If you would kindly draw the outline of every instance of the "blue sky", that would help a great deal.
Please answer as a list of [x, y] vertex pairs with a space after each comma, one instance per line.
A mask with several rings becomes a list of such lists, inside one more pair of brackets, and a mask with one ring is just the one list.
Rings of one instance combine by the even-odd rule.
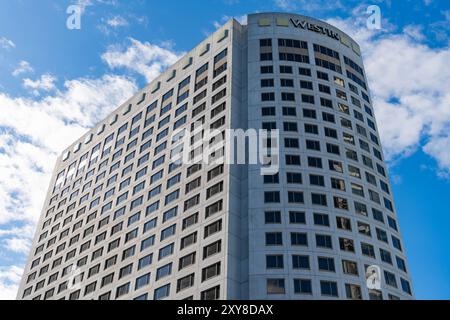
[[[450, 54], [449, 43], [450, 21], [450, 3], [446, 0], [334, 1], [312, 0], [223, 0], [167, 1], [81, 0], [75, 1], [47, 0], [36, 1], [30, 0], [14, 1], [0, 0], [0, 298], [14, 298], [16, 290], [56, 157], [64, 148], [165, 68], [232, 16], [244, 23], [246, 13], [269, 11], [287, 11], [304, 14], [328, 21], [351, 35], [361, 44], [385, 152], [388, 159], [397, 209], [417, 299], [450, 299], [450, 124]], [[82, 5], [81, 30], [69, 30], [66, 26], [66, 8], [72, 4]], [[366, 8], [373, 3], [381, 8], [382, 30], [368, 30]]]

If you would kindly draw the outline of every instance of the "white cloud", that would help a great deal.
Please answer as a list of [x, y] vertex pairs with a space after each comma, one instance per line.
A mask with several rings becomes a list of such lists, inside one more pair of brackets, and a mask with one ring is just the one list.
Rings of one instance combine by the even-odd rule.
[[281, 9], [287, 11], [294, 11], [298, 10], [306, 12], [318, 12], [339, 9], [344, 9], [345, 7], [340, 0], [331, 1], [323, 0], [275, 0], [275, 5]]
[[[5, 249], [21, 253], [26, 251], [32, 238], [34, 227], [39, 217], [48, 185], [56, 158], [70, 143], [81, 136], [91, 127], [104, 118], [113, 110], [136, 92], [137, 88], [134, 80], [127, 77], [108, 74], [96, 79], [82, 78], [66, 81], [61, 89], [36, 81], [26, 82], [29, 89], [56, 89], [49, 92], [44, 90], [41, 98], [14, 97], [0, 91], [0, 164], [0, 241]], [[143, 52], [146, 65], [154, 76], [165, 67], [173, 63], [179, 57], [169, 49], [133, 41], [131, 47], [124, 52], [137, 55]], [[120, 64], [120, 55], [117, 51], [115, 63]], [[130, 61], [135, 61], [132, 57]]]
[[128, 21], [126, 19], [121, 16], [114, 16], [116, 17], [111, 18], [106, 21], [107, 22], [105, 23], [111, 27], [115, 28], [128, 25]]
[[409, 36], [413, 39], [419, 41], [421, 41], [425, 39], [425, 35], [422, 33], [423, 27], [419, 25], [407, 25], [403, 30], [404, 33]]
[[92, 4], [94, 3], [90, 0], [76, 0], [75, 3], [77, 5], [80, 7], [82, 13], [84, 13], [87, 7], [94, 5]]
[[81, 12], [84, 13], [88, 7], [98, 4], [103, 5], [113, 6], [117, 6], [118, 4], [118, 0], [72, 0], [72, 3], [76, 5], [80, 6]]
[[118, 45], [110, 46], [107, 51], [102, 55], [102, 59], [107, 63], [110, 68], [126, 68], [135, 72], [143, 75], [149, 83], [168, 67], [175, 63], [182, 55], [174, 52], [169, 48], [152, 44], [148, 42], [143, 43], [130, 37], [130, 44], [126, 49]]
[[224, 0], [224, 3], [227, 5], [235, 5], [240, 3], [240, 0]]
[[20, 74], [27, 73], [35, 71], [34, 70], [30, 64], [29, 62], [23, 60], [19, 62], [19, 64], [16, 69], [12, 72], [12, 75], [16, 77], [20, 75]]
[[35, 95], [39, 95], [40, 90], [41, 91], [51, 91], [55, 89], [55, 82], [57, 78], [50, 74], [44, 74], [39, 78], [35, 80], [32, 80], [28, 78], [24, 79], [23, 80], [23, 86], [26, 88], [31, 90]]
[[435, 39], [439, 42], [449, 45], [450, 43], [449, 37], [450, 33], [450, 10], [444, 10], [440, 12], [443, 17], [442, 19], [438, 20], [427, 25], [427, 29], [433, 34]]
[[73, 141], [81, 136], [90, 127], [103, 118], [121, 103], [130, 97], [137, 90], [133, 81], [125, 77], [106, 75], [98, 79], [82, 78], [65, 82], [63, 90], [37, 100], [20, 97], [14, 98], [0, 92], [0, 129], [0, 168], [0, 225], [9, 223], [14, 221], [34, 224], [39, 216], [45, 194], [57, 155]]
[[147, 27], [149, 22], [149, 21], [148, 17], [143, 15], [144, 16], [134, 16], [131, 18], [139, 24], [145, 27]]
[[127, 26], [130, 23], [123, 17], [118, 15], [108, 19], [102, 19], [102, 23], [97, 26], [97, 27], [100, 31], [106, 35], [108, 35], [115, 32], [118, 28]]
[[450, 21], [450, 10], [444, 10], [446, 11], [442, 11], [442, 13], [445, 17], [447, 21]]
[[9, 49], [14, 48], [16, 47], [15, 43], [11, 40], [4, 37], [0, 37], [0, 47], [1, 47], [5, 49]]
[[404, 33], [389, 33], [385, 30], [377, 31], [368, 30], [365, 26], [365, 18], [360, 16], [360, 18], [348, 19], [331, 19], [327, 21], [346, 32], [356, 40], [361, 46], [377, 119], [385, 153], [389, 160], [410, 155], [418, 150], [423, 151], [435, 158], [441, 169], [445, 171], [450, 170], [450, 149], [441, 149], [445, 146], [449, 147], [448, 129], [450, 128], [450, 73], [450, 47], [432, 48], [422, 43], [422, 37], [419, 28], [412, 26], [405, 27]]
[[[45, 195], [57, 156], [72, 142], [81, 136], [90, 128], [109, 114], [122, 103], [133, 95], [137, 89], [134, 79], [108, 74], [96, 79], [82, 78], [66, 81], [63, 88], [54, 88], [54, 81], [44, 82], [42, 77], [37, 81], [27, 81], [26, 86], [31, 89], [44, 89], [44, 94], [40, 98], [14, 97], [0, 91], [0, 186], [0, 241], [2, 246], [0, 257], [7, 258], [3, 252], [11, 251], [23, 255], [29, 249], [35, 226], [40, 215]], [[115, 59], [113, 64], [131, 68], [136, 61], [140, 61], [135, 66], [145, 63], [147, 77], [155, 76], [167, 66], [175, 62], [178, 56], [169, 49], [133, 41], [132, 45], [122, 54], [134, 56], [128, 60], [117, 52], [110, 57]], [[0, 267], [0, 299], [15, 298], [22, 271], [18, 266]], [[140, 53], [144, 54], [143, 60], [137, 57]]]
[[34, 226], [30, 224], [28, 224], [22, 227], [16, 227], [8, 229], [0, 229], [0, 237], [11, 236], [22, 236], [29, 237], [34, 231]]
[[15, 237], [13, 238], [6, 239], [5, 238], [3, 247], [7, 250], [24, 254], [28, 254], [31, 243], [31, 242], [29, 238], [23, 238]]
[[[65, 82], [64, 89], [37, 100], [20, 97], [12, 97], [0, 92], [0, 162], [0, 227], [1, 253], [9, 251], [24, 255], [28, 253], [35, 226], [39, 217], [55, 161], [64, 148], [132, 95], [137, 89], [134, 81], [124, 77], [109, 75], [96, 79], [82, 78]], [[17, 291], [22, 271], [19, 267], [11, 266], [9, 267], [0, 267], [0, 299], [14, 299]]]
[[443, 178], [448, 179], [450, 178], [450, 135], [446, 133], [446, 135], [435, 137], [425, 144], [423, 150], [429, 155], [437, 159], [439, 168], [438, 175]]
[[219, 29], [224, 24], [228, 21], [233, 18], [239, 22], [240, 24], [245, 25], [247, 24], [247, 15], [233, 16], [223, 15], [220, 20], [221, 21], [214, 21], [213, 24], [216, 29]]
[[[36, 223], [40, 215], [45, 195], [56, 158], [71, 142], [78, 138], [94, 125], [136, 92], [137, 88], [134, 80], [123, 76], [105, 75], [97, 79], [83, 78], [66, 81], [63, 88], [56, 89], [54, 77], [42, 77], [37, 80], [24, 80], [24, 86], [32, 90], [41, 90], [45, 93], [39, 98], [14, 97], [0, 91], [0, 164], [0, 251], [2, 258], [7, 258], [6, 252], [14, 252], [23, 256], [28, 252]], [[14, 266], [0, 268], [0, 299], [15, 298], [22, 270]], [[147, 61], [149, 70], [161, 70], [161, 65], [171, 64], [176, 55], [165, 49], [158, 53], [164, 56]], [[152, 63], [158, 64], [157, 68], [152, 67]]]
[[284, 10], [294, 10], [296, 9], [296, 5], [294, 1], [290, 0], [275, 0], [275, 5]]
[[16, 297], [16, 295], [23, 271], [23, 269], [17, 266], [10, 266], [8, 267], [0, 267], [0, 300], [14, 300]]

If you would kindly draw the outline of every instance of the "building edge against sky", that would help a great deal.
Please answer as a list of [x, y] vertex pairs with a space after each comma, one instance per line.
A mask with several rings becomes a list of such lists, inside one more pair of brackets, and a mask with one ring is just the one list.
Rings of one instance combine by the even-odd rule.
[[[17, 298], [22, 299], [163, 299], [258, 299], [413, 298], [411, 284], [372, 108], [359, 46], [341, 31], [321, 21], [295, 14], [262, 13], [249, 15], [247, 26], [231, 20], [73, 144], [58, 159]], [[280, 129], [280, 170], [278, 175], [262, 177], [259, 165], [225, 165], [179, 166], [169, 163], [169, 155], [177, 150], [177, 141], [170, 136], [173, 130], [185, 127], [188, 132], [193, 122], [200, 120], [206, 128]], [[366, 272], [368, 266], [380, 266], [381, 290], [366, 288]]]

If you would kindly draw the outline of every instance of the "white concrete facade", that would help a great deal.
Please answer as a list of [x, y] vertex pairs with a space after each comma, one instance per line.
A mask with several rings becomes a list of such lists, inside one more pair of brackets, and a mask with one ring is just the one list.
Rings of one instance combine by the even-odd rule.
[[[382, 282], [377, 297], [411, 299], [409, 274], [399, 266], [400, 260], [406, 264], [397, 222], [368, 89], [362, 87], [362, 81], [367, 84], [358, 45], [341, 31], [320, 21], [293, 14], [264, 13], [248, 15], [248, 26], [231, 20], [67, 149], [58, 159], [17, 298], [29, 299], [323, 299], [370, 298], [365, 279], [366, 266], [380, 265]], [[219, 130], [275, 127], [280, 130], [280, 172], [272, 181], [260, 175], [261, 165], [204, 164], [195, 171], [191, 165], [174, 166], [169, 155], [177, 150], [177, 142], [170, 136], [175, 129], [185, 128], [187, 133], [198, 119], [207, 128], [213, 127]], [[357, 274], [344, 273], [343, 261], [350, 262]], [[322, 160], [322, 168], [311, 167], [309, 157]], [[342, 217], [352, 230], [340, 228], [336, 221]], [[314, 44], [333, 50], [315, 54]], [[330, 170], [329, 159], [342, 168], [342, 172]], [[331, 248], [317, 245], [316, 236], [326, 243], [331, 242]], [[340, 70], [331, 70], [327, 62], [339, 63]], [[346, 74], [360, 75], [359, 85]], [[366, 206], [366, 210], [355, 210], [355, 202]], [[306, 240], [302, 245], [292, 242], [292, 237]], [[358, 231], [368, 227], [372, 231], [370, 236]], [[286, 155], [300, 163], [287, 164]], [[301, 255], [302, 267], [292, 264]], [[278, 192], [278, 201], [266, 201]], [[327, 64], [317, 67], [317, 57]], [[297, 47], [291, 40], [306, 41]], [[308, 69], [310, 74], [300, 74], [300, 68]], [[336, 208], [335, 201], [348, 206]], [[374, 258], [366, 255], [373, 248]], [[293, 223], [291, 214], [300, 219]]]

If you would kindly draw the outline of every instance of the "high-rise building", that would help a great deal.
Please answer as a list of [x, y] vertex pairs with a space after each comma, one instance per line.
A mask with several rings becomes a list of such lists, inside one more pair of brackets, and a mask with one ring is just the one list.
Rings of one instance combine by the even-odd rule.
[[[362, 59], [358, 44], [343, 32], [324, 22], [294, 14], [263, 13], [249, 15], [247, 26], [232, 19], [67, 149], [58, 159], [18, 295], [19, 299], [373, 299], [413, 299], [410, 278]], [[205, 143], [214, 144], [215, 139], [204, 140], [206, 129], [222, 131], [229, 129], [262, 129], [279, 134], [279, 140], [263, 139], [261, 144], [278, 150], [277, 166], [278, 170], [270, 174], [261, 174], [268, 163], [250, 164], [173, 161], [174, 157], [192, 147], [188, 156], [206, 155], [206, 159], [220, 159], [227, 152], [223, 147], [208, 153]]]

